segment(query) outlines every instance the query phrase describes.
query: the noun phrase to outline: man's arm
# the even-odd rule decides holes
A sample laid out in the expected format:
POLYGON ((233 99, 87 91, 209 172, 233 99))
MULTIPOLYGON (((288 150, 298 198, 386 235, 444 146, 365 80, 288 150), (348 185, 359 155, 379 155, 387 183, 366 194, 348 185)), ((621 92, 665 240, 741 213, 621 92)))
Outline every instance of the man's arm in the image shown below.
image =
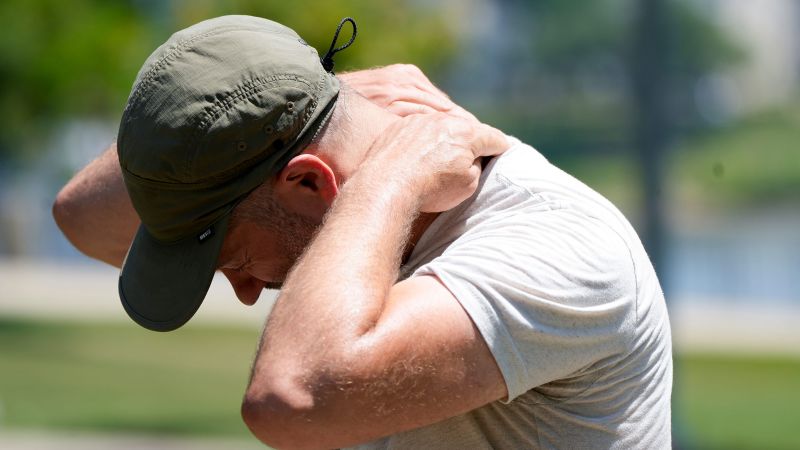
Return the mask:
POLYGON ((243 417, 254 434, 266 443, 279 448, 327 448, 347 446, 443 420, 507 396, 504 380, 483 338, 453 295, 434 277, 417 277, 395 284, 401 257, 414 219, 420 211, 439 211, 452 208, 474 192, 480 173, 479 157, 502 152, 507 146, 503 134, 474 122, 434 115, 407 118, 383 134, 358 172, 345 184, 314 241, 289 275, 268 320, 242 408, 243 417))
POLYGON ((86 255, 115 266, 120 267, 140 222, 126 191, 117 157, 116 144, 112 144, 105 152, 74 176, 58 194, 54 203, 52 212, 56 223, 71 243, 86 255))

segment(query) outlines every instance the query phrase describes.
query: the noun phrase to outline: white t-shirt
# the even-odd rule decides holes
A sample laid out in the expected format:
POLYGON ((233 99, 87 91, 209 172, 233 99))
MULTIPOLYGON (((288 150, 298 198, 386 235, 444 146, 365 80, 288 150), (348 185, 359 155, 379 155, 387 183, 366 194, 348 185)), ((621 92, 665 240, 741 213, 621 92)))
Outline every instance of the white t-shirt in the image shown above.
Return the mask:
POLYGON ((373 449, 529 449, 548 448, 575 449, 671 449, 670 403, 672 379, 671 334, 663 294, 653 268, 635 232, 623 215, 605 198, 551 164, 534 149, 512 138, 513 147, 486 166, 477 193, 453 210, 441 214, 423 234, 403 271, 403 276, 435 275, 453 293, 481 332, 505 379, 510 397, 435 424, 390 436, 358 448, 373 449))

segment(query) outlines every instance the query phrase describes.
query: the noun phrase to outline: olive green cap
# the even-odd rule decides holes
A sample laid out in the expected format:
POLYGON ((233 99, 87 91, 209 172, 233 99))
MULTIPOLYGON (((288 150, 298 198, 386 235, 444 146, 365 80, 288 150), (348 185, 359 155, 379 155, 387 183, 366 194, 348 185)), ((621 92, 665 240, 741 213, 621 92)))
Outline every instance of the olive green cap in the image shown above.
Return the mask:
POLYGON ((180 327, 195 314, 210 287, 232 208, 304 149, 329 118, 339 91, 338 80, 323 68, 316 50, 305 43, 292 29, 268 20, 249 16, 226 16, 204 21, 174 34, 146 60, 136 79, 120 123, 117 147, 124 180, 133 205, 142 221, 123 264, 119 280, 119 293, 125 310, 132 319, 149 330, 168 331, 180 327))

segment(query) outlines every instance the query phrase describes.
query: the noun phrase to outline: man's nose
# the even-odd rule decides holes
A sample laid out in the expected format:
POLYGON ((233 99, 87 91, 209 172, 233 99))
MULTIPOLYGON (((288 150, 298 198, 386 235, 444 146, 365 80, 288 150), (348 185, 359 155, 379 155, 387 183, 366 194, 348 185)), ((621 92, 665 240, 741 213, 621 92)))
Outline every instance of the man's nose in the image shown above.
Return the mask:
POLYGON ((238 298, 243 304, 252 305, 257 301, 264 287, 264 282, 243 271, 223 270, 223 272, 226 276, 231 284, 238 298))

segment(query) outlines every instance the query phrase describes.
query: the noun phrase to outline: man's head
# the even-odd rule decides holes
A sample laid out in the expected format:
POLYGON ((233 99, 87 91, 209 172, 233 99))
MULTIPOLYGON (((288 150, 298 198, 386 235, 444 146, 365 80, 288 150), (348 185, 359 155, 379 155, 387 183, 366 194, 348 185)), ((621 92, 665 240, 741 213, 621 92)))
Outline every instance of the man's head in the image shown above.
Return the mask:
POLYGON ((218 258, 218 267, 230 282, 239 299, 244 303, 253 305, 264 288, 279 289, 289 271, 302 254, 321 225, 323 217, 333 202, 343 177, 340 157, 349 154, 345 138, 353 127, 346 110, 354 95, 343 85, 336 106, 327 123, 303 152, 290 160, 278 174, 265 180, 260 186, 248 194, 233 210, 223 246, 218 258))
POLYGON ((308 246, 340 189, 359 167, 369 151, 375 138, 397 117, 372 103, 342 83, 335 107, 323 128, 301 154, 294 157, 274 176, 267 179, 234 208, 218 262, 219 268, 228 279, 242 302, 249 305, 255 303, 264 288, 279 289, 290 270, 308 246))
MULTIPOLYGON (((248 194, 278 173, 291 176, 293 165, 302 174, 320 163, 314 155, 298 158, 326 123, 336 103, 339 90, 338 79, 324 70, 316 52, 292 30, 268 20, 244 16, 227 16, 200 23, 175 34, 147 59, 137 78, 120 124, 117 146, 123 175, 131 199, 142 221, 120 275, 119 292, 127 313, 140 325, 159 331, 171 331, 186 322, 199 307, 211 282, 233 210, 248 194)), ((281 190, 270 193, 280 202, 281 190)))

